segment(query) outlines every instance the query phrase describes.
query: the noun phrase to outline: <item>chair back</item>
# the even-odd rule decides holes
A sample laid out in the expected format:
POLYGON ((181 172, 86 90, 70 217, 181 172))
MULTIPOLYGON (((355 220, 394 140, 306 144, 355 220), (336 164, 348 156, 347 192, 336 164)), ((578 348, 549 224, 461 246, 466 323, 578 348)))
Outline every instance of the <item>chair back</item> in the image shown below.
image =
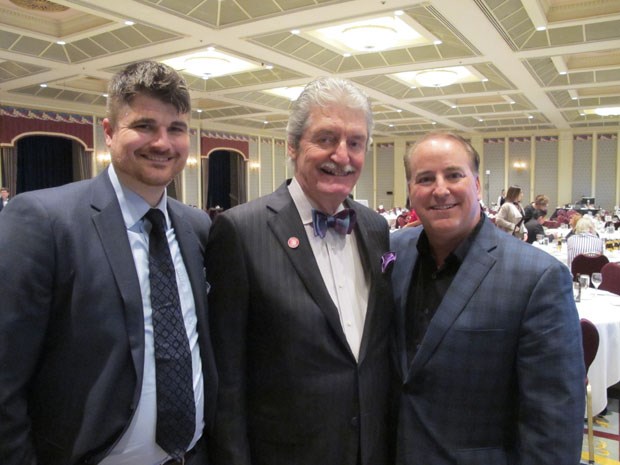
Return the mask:
POLYGON ((580 320, 580 324, 582 333, 582 341, 586 374, 597 353, 599 344, 599 334, 595 325, 590 321, 584 318, 580 320))
POLYGON ((605 255, 599 254, 580 254, 575 256, 571 264, 571 271, 573 275, 573 280, 577 282, 577 274, 585 274, 590 275, 596 272, 601 272, 601 270, 605 264, 609 263, 609 259, 605 255))
POLYGON ((620 263, 608 263, 603 266, 601 270, 602 278, 602 282, 598 288, 607 291, 620 295, 620 263))

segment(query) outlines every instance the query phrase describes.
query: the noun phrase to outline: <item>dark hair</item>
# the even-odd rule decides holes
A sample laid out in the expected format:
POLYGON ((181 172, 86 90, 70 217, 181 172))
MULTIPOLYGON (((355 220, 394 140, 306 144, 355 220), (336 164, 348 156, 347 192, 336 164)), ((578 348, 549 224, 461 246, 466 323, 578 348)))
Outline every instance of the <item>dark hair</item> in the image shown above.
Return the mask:
POLYGON ((505 198, 506 198, 506 202, 512 202, 514 203, 518 201, 519 194, 523 191, 522 190, 519 186, 515 185, 509 187, 505 198))
POLYGON ((538 209, 534 211, 532 215, 532 219, 537 220, 540 218, 543 218, 547 216, 547 210, 544 210, 538 209))
POLYGON ((405 155, 404 160, 405 170, 407 182, 411 181, 411 173, 410 160, 411 156, 420 144, 430 139, 441 138, 454 140, 455 141, 462 145, 470 159, 470 166, 474 174, 478 176, 480 161, 480 156, 471 144, 461 136, 455 133, 444 131, 435 131, 428 133, 416 141, 411 148, 405 155))
POLYGON ((146 95, 172 105, 181 114, 191 113, 191 101, 189 92, 186 82, 179 73, 167 65, 153 61, 141 61, 127 66, 113 77, 109 83, 108 88, 107 116, 111 124, 115 127, 119 109, 123 105, 129 105, 137 95, 146 95))

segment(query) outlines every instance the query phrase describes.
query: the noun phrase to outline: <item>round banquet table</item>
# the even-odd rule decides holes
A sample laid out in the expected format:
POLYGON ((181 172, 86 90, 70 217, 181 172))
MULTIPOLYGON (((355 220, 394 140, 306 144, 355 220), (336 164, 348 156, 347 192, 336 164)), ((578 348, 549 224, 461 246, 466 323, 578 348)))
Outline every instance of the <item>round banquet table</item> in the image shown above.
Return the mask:
POLYGON ((592 391, 592 397, 593 415, 598 414, 604 410, 607 404, 607 388, 620 381, 620 295, 599 290, 595 298, 594 294, 595 290, 591 288, 582 293, 581 301, 576 304, 580 318, 585 318, 593 322, 599 333, 599 347, 595 358, 588 371, 588 377, 592 391))

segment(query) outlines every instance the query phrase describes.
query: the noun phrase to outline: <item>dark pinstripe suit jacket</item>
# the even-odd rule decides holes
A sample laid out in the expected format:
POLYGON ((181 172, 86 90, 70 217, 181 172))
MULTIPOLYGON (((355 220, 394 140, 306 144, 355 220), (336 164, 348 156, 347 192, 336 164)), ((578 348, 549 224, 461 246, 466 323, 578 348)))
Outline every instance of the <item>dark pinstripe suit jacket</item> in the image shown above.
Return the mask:
POLYGON ((411 364, 407 362, 404 325, 410 279, 418 255, 416 245, 422 227, 405 229, 392 235, 392 247, 397 256, 392 275, 396 312, 397 341, 400 370, 403 384, 400 401, 397 463, 401 465, 578 465, 580 457, 583 432, 584 400, 584 369, 579 321, 572 295, 571 275, 567 267, 551 256, 503 232, 486 220, 435 314, 419 349, 411 364))
POLYGON ((218 215, 212 228, 207 251, 207 271, 212 285, 209 300, 215 352, 221 382, 219 391, 214 443, 214 465, 356 465, 359 454, 363 465, 388 465, 388 410, 390 374, 388 358, 388 340, 393 307, 388 276, 381 273, 380 257, 388 248, 388 228, 384 218, 353 201, 348 205, 357 212, 358 223, 355 231, 364 265, 368 271, 371 283, 368 307, 358 364, 351 352, 340 324, 338 312, 324 284, 300 217, 285 183, 276 192, 218 215), (291 248, 287 244, 290 237, 299 238, 299 247, 291 248))

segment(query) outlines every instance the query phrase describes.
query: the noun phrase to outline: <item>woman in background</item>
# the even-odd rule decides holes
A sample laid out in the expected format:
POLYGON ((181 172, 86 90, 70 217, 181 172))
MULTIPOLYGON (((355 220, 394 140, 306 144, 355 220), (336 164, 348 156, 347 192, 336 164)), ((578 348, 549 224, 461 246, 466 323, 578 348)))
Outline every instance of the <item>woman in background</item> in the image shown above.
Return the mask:
POLYGON ((527 240, 527 232, 524 225, 523 219, 524 213, 520 203, 523 196, 523 190, 518 186, 514 185, 509 187, 504 204, 502 206, 496 216, 496 225, 501 229, 523 240, 527 240))

